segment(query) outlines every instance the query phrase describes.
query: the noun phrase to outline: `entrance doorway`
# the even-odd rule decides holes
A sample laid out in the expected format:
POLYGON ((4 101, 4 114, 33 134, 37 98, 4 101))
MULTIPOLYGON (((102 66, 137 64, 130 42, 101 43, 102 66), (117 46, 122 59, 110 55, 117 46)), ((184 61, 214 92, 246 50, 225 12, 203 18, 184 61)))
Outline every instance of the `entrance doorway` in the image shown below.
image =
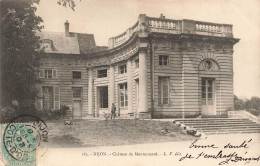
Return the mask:
POLYGON ((81 118, 82 116, 82 87, 73 87, 72 90, 73 95, 72 93, 73 100, 72 98, 72 104, 73 118, 81 118))
POLYGON ((202 115, 216 115, 215 106, 215 83, 214 79, 210 78, 202 78, 202 110, 202 115))
POLYGON ((98 87, 98 104, 99 108, 108 108, 108 86, 101 86, 103 87, 98 87))
POLYGON ((76 118, 81 118, 81 100, 73 100, 73 117, 76 118))

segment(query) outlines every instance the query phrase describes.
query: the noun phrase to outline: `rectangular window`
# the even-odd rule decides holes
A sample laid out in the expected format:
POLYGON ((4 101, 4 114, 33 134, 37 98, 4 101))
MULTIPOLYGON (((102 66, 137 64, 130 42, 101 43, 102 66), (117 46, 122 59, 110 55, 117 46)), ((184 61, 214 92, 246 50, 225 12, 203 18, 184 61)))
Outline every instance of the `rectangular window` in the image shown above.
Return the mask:
POLYGON ((72 75, 73 79, 81 79, 81 72, 79 71, 72 71, 72 75))
POLYGON ((159 85, 158 89, 159 103, 157 104, 169 104, 169 79, 168 77, 159 77, 159 82, 158 86, 159 85))
POLYGON ((98 70, 97 73, 97 77, 100 78, 107 77, 107 69, 102 69, 104 70, 98 70))
POLYGON ((126 107, 128 104, 127 88, 127 83, 122 83, 124 84, 119 84, 119 92, 120 98, 119 96, 120 102, 120 107, 126 107))
POLYGON ((168 66, 169 62, 169 56, 165 55, 159 55, 159 65, 162 66, 168 66))
POLYGON ((82 88, 80 87, 76 87, 72 88, 73 92, 73 98, 81 98, 82 94, 82 88))
POLYGON ((40 69, 39 72, 39 78, 57 78, 57 70, 55 69, 40 69))
POLYGON ((135 68, 139 68, 139 59, 136 59, 135 62, 135 68))
POLYGON ((122 74, 126 73, 127 72, 127 68, 126 65, 121 65, 123 66, 119 66, 119 73, 122 74))
POLYGON ((45 70, 45 78, 52 78, 52 70, 45 70))
POLYGON ((43 108, 46 109, 53 109, 54 107, 54 96, 53 87, 48 86, 44 86, 43 89, 43 108))

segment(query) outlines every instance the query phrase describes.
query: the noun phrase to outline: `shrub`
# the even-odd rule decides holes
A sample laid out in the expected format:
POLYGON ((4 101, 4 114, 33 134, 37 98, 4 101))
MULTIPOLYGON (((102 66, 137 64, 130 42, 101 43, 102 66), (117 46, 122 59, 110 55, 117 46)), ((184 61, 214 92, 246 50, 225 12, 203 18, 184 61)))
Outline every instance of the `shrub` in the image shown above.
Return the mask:
POLYGON ((69 110, 69 107, 63 104, 63 105, 60 106, 60 110, 61 116, 65 116, 66 115, 68 110, 69 110))
POLYGON ((234 104, 235 110, 245 110, 249 112, 254 115, 259 116, 260 114, 260 98, 258 97, 251 97, 251 99, 241 99, 234 95, 234 104))
POLYGON ((50 120, 53 119, 58 119, 65 116, 66 115, 68 110, 69 110, 69 107, 65 105, 61 105, 59 110, 55 110, 47 109, 37 110, 36 112, 37 116, 41 118, 50 120))

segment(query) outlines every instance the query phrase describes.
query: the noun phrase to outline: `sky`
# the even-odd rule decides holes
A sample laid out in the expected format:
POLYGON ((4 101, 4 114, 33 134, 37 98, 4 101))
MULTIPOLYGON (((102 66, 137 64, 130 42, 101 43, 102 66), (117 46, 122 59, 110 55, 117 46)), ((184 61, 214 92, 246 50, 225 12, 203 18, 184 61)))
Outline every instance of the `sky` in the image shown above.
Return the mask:
POLYGON ((187 19, 210 22, 217 23, 232 24, 234 37, 241 39, 234 47, 233 61, 234 65, 234 94, 242 98, 249 98, 253 96, 260 96, 260 0, 80 0, 75 0, 76 6, 74 11, 69 8, 63 7, 57 4, 57 0, 40 0, 40 3, 37 7, 37 14, 43 18, 44 31, 64 32, 64 23, 67 19, 70 23, 70 32, 77 32, 95 34, 96 45, 108 46, 108 38, 118 35, 137 22, 139 14, 145 14, 152 17, 158 17, 162 12, 168 19, 187 19))

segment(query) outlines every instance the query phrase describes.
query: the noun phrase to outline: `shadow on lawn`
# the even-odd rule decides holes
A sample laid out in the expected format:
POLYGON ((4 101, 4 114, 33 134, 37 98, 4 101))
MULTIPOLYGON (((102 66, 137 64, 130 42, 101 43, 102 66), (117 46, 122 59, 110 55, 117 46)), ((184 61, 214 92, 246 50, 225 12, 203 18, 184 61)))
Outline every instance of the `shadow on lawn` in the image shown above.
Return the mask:
POLYGON ((51 147, 64 147, 68 148, 72 147, 70 148, 81 147, 91 147, 94 145, 83 144, 83 142, 79 139, 73 136, 69 135, 63 135, 61 136, 53 136, 48 138, 48 145, 51 147))

